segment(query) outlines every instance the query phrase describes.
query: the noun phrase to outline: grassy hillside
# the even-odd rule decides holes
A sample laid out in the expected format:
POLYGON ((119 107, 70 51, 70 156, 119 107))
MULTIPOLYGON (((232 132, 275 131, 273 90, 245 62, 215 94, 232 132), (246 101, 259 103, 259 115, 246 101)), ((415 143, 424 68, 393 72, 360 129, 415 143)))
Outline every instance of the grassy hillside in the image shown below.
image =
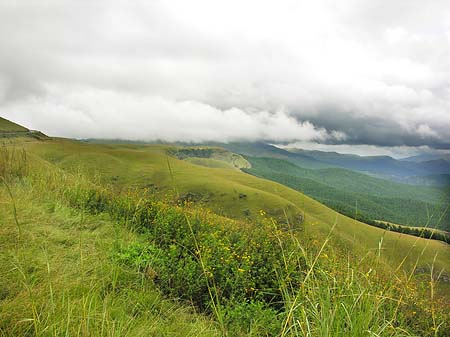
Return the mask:
POLYGON ((29 139, 46 140, 50 138, 41 132, 40 131, 30 130, 22 126, 12 122, 4 118, 0 117, 0 140, 7 141, 11 139, 12 142, 16 142, 19 138, 26 141, 31 140, 29 139))
POLYGON ((299 153, 292 152, 261 142, 256 142, 252 143, 250 142, 244 143, 233 142, 231 143, 213 143, 209 145, 219 146, 227 149, 235 153, 241 154, 245 156, 264 157, 269 157, 273 158, 284 159, 301 167, 313 169, 336 167, 335 165, 318 160, 310 156, 299 153))
POLYGON ((212 168, 196 165, 185 160, 181 160, 171 156, 168 152, 177 148, 165 146, 109 145, 95 145, 63 140, 43 144, 39 142, 26 144, 27 151, 36 155, 40 158, 71 172, 83 171, 92 176, 99 175, 102 183, 110 184, 119 190, 132 187, 147 188, 163 197, 169 194, 181 200, 187 199, 210 206, 218 213, 236 218, 247 218, 251 219, 258 215, 260 210, 267 206, 268 213, 276 217, 284 217, 283 208, 293 219, 299 211, 295 204, 279 195, 258 188, 261 179, 250 177, 236 170, 212 168), (169 164, 173 174, 172 179, 169 168, 169 164))
POLYGON ((29 130, 24 127, 10 121, 1 117, 0 118, 0 133, 5 132, 26 132, 29 130))
MULTIPOLYGON (((303 227, 308 232, 321 236, 325 235, 336 221, 335 235, 339 237, 342 245, 372 249, 377 248, 381 236, 386 244, 386 254, 398 261, 403 259, 399 251, 407 252, 416 239, 405 235, 385 232, 341 215, 299 192, 282 185, 231 169, 210 168, 196 165, 167 155, 167 151, 175 148, 166 146, 88 144, 67 140, 55 140, 50 142, 29 142, 24 145, 29 154, 49 162, 69 172, 85 172, 92 176, 98 176, 102 183, 110 185, 118 191, 132 187, 139 188, 146 188, 156 193, 157 197, 169 197, 184 201, 191 201, 208 207, 218 214, 237 219, 256 220, 262 210, 282 222, 286 222, 286 215, 290 223, 303 227)), ((439 256, 437 261, 448 268, 450 259, 439 256)), ((430 251, 425 254, 428 261, 434 257, 434 253, 430 251)), ((413 250, 420 253, 421 247, 416 245, 413 250)), ((428 246, 436 244, 424 241, 428 246)), ((408 263, 414 263, 412 258, 408 263)))
POLYGON ((336 168, 313 170, 304 169, 280 159, 246 157, 253 166, 245 171, 257 176, 276 181, 306 194, 343 213, 353 215, 358 212, 373 220, 382 219, 393 222, 417 226, 435 226, 445 229, 450 228, 450 214, 445 215, 443 219, 440 218, 449 202, 449 193, 447 189, 443 189, 421 186, 413 186, 396 183, 372 177, 352 171, 336 168))
MULTIPOLYGON (((208 168, 166 156, 167 146, 93 146, 65 140, 21 144, 29 151, 26 157, 12 148, 4 148, 0 162, 3 168, 0 198, 2 289, 0 300, 0 335, 5 336, 29 335, 128 336, 163 336, 182 335, 211 336, 358 336, 445 336, 448 330, 447 285, 449 247, 436 242, 378 230, 344 217, 289 188, 230 169, 208 168), (191 178, 204 185, 211 181, 216 193, 232 193, 227 185, 256 190, 257 194, 238 197, 235 203, 262 205, 266 201, 269 210, 276 195, 298 208, 305 217, 303 223, 287 225, 275 222, 261 209, 251 222, 228 219, 192 202, 174 203, 173 198, 187 191, 193 193, 203 187, 185 183, 182 178, 191 178), (155 188, 156 194, 142 188, 125 190, 128 181, 139 187, 155 188), (160 190, 166 189, 168 199, 162 200, 160 190), (166 297, 180 300, 162 299, 159 291, 166 297), (189 303, 204 314, 196 313, 189 303), (224 180, 220 186, 214 179, 224 180), (179 192, 171 195, 170 188, 179 192), (167 178, 161 173, 169 170, 167 178)), ((218 208, 210 199, 206 205, 218 208)), ((239 212, 234 217, 243 218, 239 212)))
POLYGON ((69 208, 62 200, 36 186, 32 189, 20 184, 9 185, 16 205, 17 224, 12 209, 11 199, 2 183, 0 190, 0 304, 0 337, 31 336, 184 336, 189 335, 220 336, 220 332, 216 325, 209 317, 196 313, 193 307, 185 303, 165 299, 151 279, 145 278, 139 270, 132 266, 128 266, 113 258, 121 248, 138 244, 142 239, 133 231, 124 226, 119 226, 104 214, 94 215, 69 208))
POLYGON ((251 167, 250 163, 240 155, 233 153, 222 148, 208 147, 194 147, 191 146, 187 147, 177 148, 169 151, 170 155, 183 160, 187 160, 195 164, 208 167, 225 168, 234 168, 238 169, 251 167))

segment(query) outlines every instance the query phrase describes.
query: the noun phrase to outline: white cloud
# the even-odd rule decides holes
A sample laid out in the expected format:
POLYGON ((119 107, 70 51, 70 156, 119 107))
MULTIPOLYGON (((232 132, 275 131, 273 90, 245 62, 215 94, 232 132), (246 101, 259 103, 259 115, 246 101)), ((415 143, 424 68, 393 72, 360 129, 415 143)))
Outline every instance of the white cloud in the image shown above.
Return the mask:
POLYGON ((289 0, 209 1, 205 0, 103 1, 84 1, 57 0, 25 1, 16 0, 0 2, 0 109, 7 116, 63 136, 80 136, 84 134, 113 137, 133 136, 172 139, 202 138, 233 139, 271 138, 275 141, 314 139, 323 142, 396 146, 400 145, 450 147, 450 7, 447 0, 437 0, 425 5, 419 0, 344 0, 289 0), (81 131, 66 125, 69 120, 84 123, 81 131), (166 126, 172 123, 181 127, 171 129, 166 126), (106 95, 112 100, 109 106, 105 100, 106 95))
POLYGON ((296 142, 284 145, 277 145, 278 147, 286 149, 294 148, 301 149, 322 151, 329 152, 336 152, 346 154, 350 154, 366 156, 390 156, 398 159, 413 156, 424 153, 435 154, 440 154, 449 153, 446 151, 434 150, 427 146, 412 147, 410 146, 403 146, 383 147, 372 145, 364 145, 356 144, 358 145, 336 144, 338 145, 323 144, 315 142, 307 142, 296 142))
POLYGON ((281 110, 273 113, 265 111, 256 111, 248 112, 239 108, 219 109, 206 104, 193 101, 184 101, 176 102, 159 97, 119 93, 112 91, 93 89, 66 89, 46 87, 48 94, 43 97, 31 97, 20 102, 15 102, 5 105, 3 112, 9 117, 14 116, 16 120, 24 123, 32 128, 41 130, 51 135, 63 134, 75 138, 116 138, 136 140, 157 140, 199 142, 204 141, 227 141, 268 139, 281 142, 293 139, 322 141, 344 137, 340 132, 327 132, 324 128, 320 129, 308 122, 299 122, 281 110))

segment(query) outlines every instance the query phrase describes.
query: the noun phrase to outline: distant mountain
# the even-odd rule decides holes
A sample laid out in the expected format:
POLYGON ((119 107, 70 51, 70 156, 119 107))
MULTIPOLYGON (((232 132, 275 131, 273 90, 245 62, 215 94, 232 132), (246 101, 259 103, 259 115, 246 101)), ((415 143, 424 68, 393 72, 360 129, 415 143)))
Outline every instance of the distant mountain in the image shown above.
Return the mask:
POLYGON ((434 175, 418 176, 408 177, 403 180, 404 183, 416 185, 438 186, 450 186, 450 174, 438 174, 434 175))
POLYGON ((432 160, 423 162, 415 163, 416 168, 421 171, 427 175, 432 174, 450 174, 450 160, 440 159, 436 159, 438 160, 432 160))
POLYGON ((314 151, 299 149, 289 149, 290 152, 307 156, 315 159, 321 162, 340 167, 346 168, 351 170, 363 172, 382 177, 397 180, 403 180, 407 177, 420 176, 424 176, 440 174, 450 174, 450 161, 442 158, 427 161, 409 160, 398 160, 388 156, 362 156, 346 154, 342 154, 334 152, 314 151))
POLYGON ((263 142, 234 142, 232 143, 207 143, 207 145, 212 145, 225 148, 232 152, 247 156, 258 157, 266 157, 282 159, 304 168, 315 169, 329 168, 339 166, 334 164, 317 159, 302 153, 291 152, 263 142))
POLYGON ((410 167, 409 164, 404 164, 388 156, 369 156, 365 157, 356 155, 342 154, 334 152, 314 151, 299 149, 291 149, 290 152, 307 155, 314 158, 334 165, 352 170, 373 173, 385 176, 407 176, 418 175, 419 173, 410 167))
POLYGON ((415 226, 426 226, 450 229, 450 214, 444 212, 448 202, 448 191, 443 188, 437 188, 426 186, 414 186, 372 177, 364 174, 341 168, 311 169, 302 168, 282 159, 254 157, 247 156, 246 159, 251 163, 252 167, 248 169, 242 169, 247 173, 278 182, 308 195, 345 215, 354 216, 357 211, 359 219, 373 220, 386 219, 392 222, 415 226))
POLYGON ((405 158, 400 159, 401 161, 420 162, 424 162, 429 161, 442 159, 446 160, 450 160, 450 153, 440 153, 436 154, 422 154, 405 158))
MULTIPOLYGON (((363 156, 333 152, 315 151, 293 148, 285 149, 263 142, 240 142, 222 143, 218 142, 194 143, 175 142, 177 143, 165 143, 167 144, 183 146, 202 145, 220 147, 224 148, 232 152, 246 156, 274 158, 285 160, 302 168, 313 169, 338 168, 342 168, 363 173, 380 178, 387 179, 403 183, 412 184, 418 184, 438 186, 447 186, 447 180, 441 178, 437 179, 431 178, 431 180, 412 178, 419 177, 450 174, 450 160, 447 160, 445 156, 439 158, 432 156, 413 157, 401 159, 395 159, 389 156, 363 156)), ((86 141, 97 143, 129 143, 134 144, 161 143, 161 141, 153 142, 143 142, 116 140, 104 140, 92 139, 86 141)))
MULTIPOLYGON (((363 156, 333 152, 307 150, 295 148, 284 149, 264 142, 239 142, 225 143, 211 142, 202 145, 216 146, 225 148, 231 151, 245 156, 275 158, 285 160, 303 168, 311 169, 342 168, 363 173, 380 178, 392 180, 399 182, 411 184, 420 184, 421 179, 406 179, 410 177, 415 177, 450 174, 450 160, 447 160, 445 156, 440 158, 422 156, 423 161, 419 160, 419 156, 407 158, 399 160, 388 156, 363 156)), ((446 186, 448 182, 444 179, 433 179, 432 183, 423 181, 425 185, 439 185, 446 186)))

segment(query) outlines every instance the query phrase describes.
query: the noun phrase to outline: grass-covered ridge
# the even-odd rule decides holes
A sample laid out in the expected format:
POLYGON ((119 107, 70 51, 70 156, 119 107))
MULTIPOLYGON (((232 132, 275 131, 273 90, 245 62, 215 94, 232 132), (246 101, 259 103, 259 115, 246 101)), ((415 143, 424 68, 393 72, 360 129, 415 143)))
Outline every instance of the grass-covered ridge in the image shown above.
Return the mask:
POLYGON ((46 140, 46 139, 50 138, 41 132, 33 130, 30 130, 20 125, 1 117, 0 118, 0 137, 3 141, 13 138, 11 139, 23 138, 27 140, 32 139, 46 140))
POLYGON ((25 132, 29 131, 28 129, 22 126, 15 123, 4 118, 0 117, 0 133, 7 132, 25 132))
POLYGON ((231 152, 222 148, 208 147, 198 147, 184 147, 172 149, 168 151, 169 154, 179 159, 185 160, 198 165, 209 167, 224 168, 235 168, 239 169, 251 167, 250 163, 240 155, 231 152))
MULTIPOLYGON (((37 281, 14 284, 10 281, 23 275, 14 268, 7 268, 7 287, 18 286, 16 291, 8 292, 2 301, 18 309, 0 329, 4 335, 32 334, 52 335, 52 331, 67 331, 68 316, 78 318, 68 321, 74 335, 143 335, 170 335, 178 326, 179 335, 276 336, 363 336, 372 334, 384 336, 446 335, 445 284, 437 280, 449 256, 448 248, 426 240, 395 236, 406 255, 391 256, 394 236, 372 228, 363 234, 379 233, 372 251, 361 245, 349 253, 341 220, 336 213, 307 198, 303 198, 304 207, 296 206, 307 216, 300 223, 278 223, 261 208, 248 222, 219 216, 204 206, 213 204, 200 204, 172 197, 185 191, 179 175, 193 167, 213 182, 217 174, 228 183, 241 180, 262 190, 270 188, 290 199, 301 194, 276 184, 252 177, 237 171, 206 168, 167 158, 164 147, 87 146, 58 140, 53 144, 27 144, 27 164, 23 165, 20 151, 8 157, 5 173, 6 183, 1 189, 4 229, 9 230, 1 236, 10 241, 3 263, 8 263, 12 255, 38 256, 36 247, 45 246, 45 240, 51 240, 53 246, 48 252, 51 262, 61 254, 69 260, 85 263, 89 285, 84 293, 83 279, 72 279, 71 283, 57 282, 62 288, 57 291, 52 277, 47 277, 48 264, 24 258, 33 268, 25 268, 24 279, 37 281), (171 321, 170 310, 151 300, 156 286, 166 297, 182 299, 180 322, 171 321), (56 227, 64 231, 58 235, 38 235, 46 218, 59 218, 69 212, 74 219, 56 227), (164 166, 169 186, 162 194, 163 185, 144 186, 136 172, 144 172, 142 165, 161 179, 164 166), (87 166, 71 170, 64 152, 59 148, 62 144, 74 147, 78 161, 82 158, 87 166), (72 285, 79 296, 81 313, 67 311, 77 305, 66 306, 72 285), (108 238, 108 231, 102 232, 102 222, 112 225, 114 238, 108 238), (95 277, 107 264, 118 271, 95 277), (106 163, 104 172, 90 169, 97 161, 106 163), (204 316, 186 309, 186 303, 192 303, 204 316), (45 304, 51 298, 59 304, 56 316, 52 305, 45 304), (334 221, 320 220, 319 215, 327 216, 327 212, 334 215, 334 221), (158 322, 151 326, 154 330, 141 329, 153 318, 158 322), (72 231, 73 244, 61 240, 72 231), (109 240, 109 244, 96 244, 96 237, 109 240), (125 188, 128 178, 135 188, 125 188), (127 321, 126 329, 118 329, 127 321), (416 275, 415 267, 421 268, 416 275), (99 254, 89 254, 93 250, 99 254)), ((61 276, 78 272, 76 265, 62 263, 61 276)), ((365 226, 350 219, 344 225, 365 226)), ((272 200, 264 195, 258 202, 272 200)), ((244 203, 248 196, 236 199, 244 203)))

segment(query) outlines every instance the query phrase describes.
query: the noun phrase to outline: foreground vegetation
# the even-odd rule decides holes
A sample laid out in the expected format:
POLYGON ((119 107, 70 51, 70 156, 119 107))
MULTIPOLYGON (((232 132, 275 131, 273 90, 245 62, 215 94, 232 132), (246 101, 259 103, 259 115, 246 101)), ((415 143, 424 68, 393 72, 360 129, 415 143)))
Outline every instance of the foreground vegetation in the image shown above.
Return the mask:
POLYGON ((157 199, 177 202, 190 201, 198 207, 211 209, 215 213, 228 218, 253 222, 259 221, 261 210, 280 223, 289 223, 297 226, 309 236, 326 237, 335 223, 335 242, 344 249, 356 252, 364 252, 378 249, 379 241, 383 238, 384 254, 391 264, 399 264, 405 259, 404 264, 410 268, 416 264, 415 256, 420 256, 419 267, 428 269, 438 251, 435 263, 438 269, 450 270, 450 252, 445 245, 429 240, 417 240, 413 237, 399 233, 388 232, 365 224, 340 214, 299 192, 277 183, 255 177, 233 168, 218 168, 199 165, 170 156, 169 152, 177 147, 162 145, 111 144, 89 144, 63 139, 52 139, 47 141, 25 141, 20 143, 21 147, 25 148, 30 158, 75 175, 81 173, 91 181, 97 180, 100 185, 109 187, 117 193, 133 188, 142 190, 147 189, 153 193, 157 199))
POLYGON ((221 216, 189 200, 177 197, 180 193, 173 165, 166 161, 166 168, 175 183, 173 187, 174 198, 162 199, 152 186, 118 190, 116 186, 104 183, 104 178, 66 172, 38 156, 4 146, 1 155, 3 186, 0 191, 2 253, 1 251, 2 289, 0 315, 0 336, 28 335, 47 336, 146 336, 150 335, 287 336, 445 336, 449 330, 448 289, 442 278, 442 264, 436 256, 429 261, 429 269, 418 272, 419 260, 438 251, 424 244, 422 239, 415 239, 420 251, 412 250, 393 268, 385 263, 389 261, 385 253, 385 236, 380 237, 376 251, 346 250, 337 231, 339 225, 331 223, 327 235, 322 236, 320 231, 306 231, 303 226, 309 222, 278 222, 261 208, 251 222, 221 216))
POLYGON ((50 197, 24 181, 11 187, 17 209, 17 217, 20 228, 20 236, 13 215, 10 197, 3 187, 0 192, 0 224, 0 243, 2 248, 0 254, 0 336, 142 336, 220 336, 217 327, 211 319, 197 313, 191 305, 174 300, 164 299, 157 287, 144 276, 139 270, 116 261, 114 257, 120 248, 139 243, 139 237, 131 230, 117 225, 106 215, 93 215, 67 207, 60 199, 50 197))

